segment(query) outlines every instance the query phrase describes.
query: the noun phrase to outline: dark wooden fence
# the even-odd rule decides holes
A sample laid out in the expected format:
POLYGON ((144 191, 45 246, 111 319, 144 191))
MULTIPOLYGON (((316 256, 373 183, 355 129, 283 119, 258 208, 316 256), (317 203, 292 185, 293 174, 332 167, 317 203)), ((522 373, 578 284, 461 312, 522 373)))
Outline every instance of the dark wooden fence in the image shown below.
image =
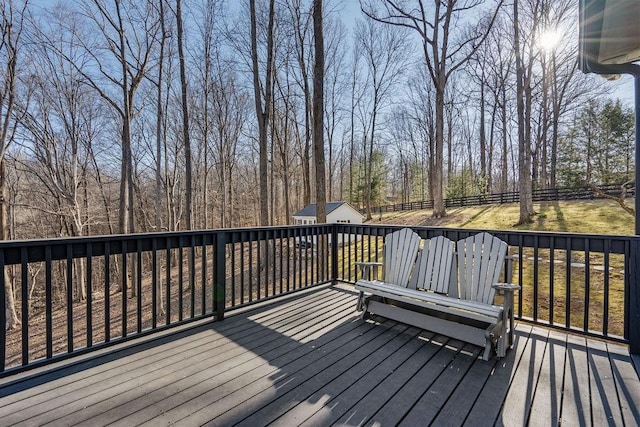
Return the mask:
MULTIPOLYGON (((549 201, 584 200, 599 199, 603 197, 597 195, 590 187, 584 186, 583 187, 542 189, 533 190, 532 195, 534 202, 549 201)), ((482 195, 477 195, 445 199, 445 207, 449 208, 454 207, 465 207, 492 204, 512 203, 519 202, 519 192, 507 192, 482 195)), ((433 200, 411 202, 379 206, 372 208, 372 213, 376 214, 412 210, 433 209, 433 200)), ((598 187, 604 194, 616 197, 620 197, 622 192, 622 184, 609 184, 598 187)), ((626 197, 633 197, 635 194, 635 187, 632 183, 626 190, 626 197)))

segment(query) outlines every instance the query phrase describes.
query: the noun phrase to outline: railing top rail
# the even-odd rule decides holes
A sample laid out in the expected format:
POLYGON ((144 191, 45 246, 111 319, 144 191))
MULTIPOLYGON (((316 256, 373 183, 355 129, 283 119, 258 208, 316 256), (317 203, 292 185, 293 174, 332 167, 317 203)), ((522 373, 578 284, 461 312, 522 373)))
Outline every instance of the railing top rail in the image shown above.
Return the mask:
MULTIPOLYGON (((604 251, 606 244, 608 252, 622 254, 627 252, 629 243, 635 241, 640 241, 640 236, 626 235, 607 235, 541 231, 517 230, 500 230, 456 228, 425 226, 408 226, 425 237, 445 235, 463 238, 482 232, 488 231, 504 240, 511 246, 524 246, 546 248, 553 246, 558 249, 570 247, 575 250, 583 250, 588 246, 589 250, 595 252, 604 251)), ((373 234, 381 237, 391 231, 406 227, 408 225, 388 225, 384 224, 376 225, 364 224, 360 225, 346 224, 338 224, 338 232, 349 233, 365 228, 373 229, 373 234)))
POLYGON ((183 231, 159 232, 90 236, 67 237, 23 240, 12 240, 0 241, 0 249, 4 254, 4 265, 18 264, 22 261, 19 249, 27 251, 27 257, 30 262, 45 261, 46 257, 50 256, 52 260, 66 259, 69 245, 76 257, 84 257, 85 253, 80 248, 92 247, 92 256, 103 256, 107 246, 111 255, 150 250, 152 242, 156 242, 156 249, 160 250, 169 247, 176 247, 193 245, 212 244, 215 235, 235 236, 249 234, 252 239, 259 240, 269 238, 269 234, 277 234, 281 232, 288 234, 302 237, 311 235, 316 232, 325 233, 330 233, 334 224, 312 224, 310 225, 253 227, 226 229, 210 229, 183 231), (46 254, 44 248, 48 248, 49 255, 46 254))

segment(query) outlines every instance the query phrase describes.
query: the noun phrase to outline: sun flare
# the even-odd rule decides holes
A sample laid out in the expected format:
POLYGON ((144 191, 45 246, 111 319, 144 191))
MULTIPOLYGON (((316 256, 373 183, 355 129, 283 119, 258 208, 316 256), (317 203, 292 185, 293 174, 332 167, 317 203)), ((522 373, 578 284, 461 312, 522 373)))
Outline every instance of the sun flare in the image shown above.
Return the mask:
POLYGON ((538 38, 538 42, 537 43, 539 47, 543 50, 547 52, 553 51, 557 46, 560 40, 560 34, 556 28, 548 28, 541 32, 538 38))

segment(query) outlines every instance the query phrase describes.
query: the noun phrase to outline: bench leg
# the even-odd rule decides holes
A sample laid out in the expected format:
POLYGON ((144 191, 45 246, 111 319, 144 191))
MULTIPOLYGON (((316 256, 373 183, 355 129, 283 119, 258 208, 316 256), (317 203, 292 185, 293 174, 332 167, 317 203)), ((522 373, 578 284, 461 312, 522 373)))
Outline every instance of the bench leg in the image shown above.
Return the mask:
POLYGON ((363 311, 365 305, 364 298, 364 292, 360 290, 357 302, 356 309, 358 311, 363 311))
POLYGON ((508 348, 513 348, 514 340, 514 334, 515 324, 513 307, 514 309, 514 292, 510 290, 503 293, 503 306, 502 321, 503 325, 502 330, 504 352, 508 348))
POLYGON ((368 319, 369 315, 368 308, 368 298, 366 297, 365 296, 364 292, 360 291, 356 307, 357 311, 361 311, 361 313, 359 317, 364 320, 368 319))
MULTIPOLYGON (((504 333, 499 337, 499 338, 496 345, 496 353, 498 358, 503 358, 506 354, 506 344, 505 346, 506 337, 504 333)), ((503 329, 504 331, 504 327, 503 325, 503 329)))
POLYGON ((515 325, 514 318, 513 307, 513 303, 509 314, 509 348, 513 348, 514 342, 515 325))
POLYGON ((490 357, 492 346, 492 328, 491 328, 485 331, 485 347, 482 359, 485 361, 488 361, 490 357))

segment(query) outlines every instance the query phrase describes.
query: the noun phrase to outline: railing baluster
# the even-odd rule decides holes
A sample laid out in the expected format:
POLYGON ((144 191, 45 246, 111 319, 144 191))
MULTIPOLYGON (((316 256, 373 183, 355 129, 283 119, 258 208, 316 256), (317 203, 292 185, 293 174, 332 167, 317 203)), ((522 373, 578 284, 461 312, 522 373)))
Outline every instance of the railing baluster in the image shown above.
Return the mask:
MULTIPOLYGON (((235 256, 236 250, 236 245, 235 241, 230 242, 231 248, 231 307, 234 307, 236 304, 236 279, 235 281, 236 276, 235 272, 236 266, 235 256)), ((214 307, 215 310, 215 304, 214 307)))
MULTIPOLYGON (((524 292, 523 283, 523 261, 524 257, 523 248, 523 238, 521 234, 518 239, 518 273, 519 271, 518 278, 518 284, 521 288, 518 294, 518 318, 522 318, 523 314, 523 290, 524 292)), ((459 240, 457 236, 456 241, 459 240)))
POLYGON ((252 234, 253 233, 249 232, 249 239, 248 246, 249 250, 248 255, 248 266, 249 294, 249 302, 253 301, 253 261, 252 263, 253 255, 253 245, 252 234))
POLYGON ((244 245, 245 241, 244 237, 246 232, 242 231, 240 234, 240 292, 240 304, 244 304, 245 300, 245 274, 244 251, 245 253, 244 245))
POLYGON ((534 269, 533 273, 534 277, 533 284, 533 320, 537 322, 538 320, 539 291, 538 281, 539 277, 539 264, 538 260, 539 256, 539 241, 538 236, 534 236, 534 251, 533 256, 534 260, 534 269))
MULTIPOLYGON (((351 281, 353 276, 352 275, 352 267, 354 264, 352 261, 351 255, 352 251, 351 232, 352 231, 351 226, 349 231, 348 238, 348 253, 347 251, 348 258, 348 262, 349 270, 347 275, 346 278, 351 281)), ((343 270, 344 272, 344 267, 343 270)))
POLYGON ((550 258, 549 263, 550 267, 549 286, 549 324, 554 326, 554 292, 555 256, 555 237, 550 237, 550 258))
POLYGON ((66 285, 66 300, 67 308, 66 306, 67 329, 67 352, 69 353, 73 352, 74 346, 73 319, 73 247, 70 243, 66 245, 66 285))
POLYGON ((127 241, 125 239, 122 243, 122 253, 121 255, 122 265, 121 303, 122 335, 123 338, 127 336, 128 328, 128 306, 127 308, 128 290, 127 288, 128 284, 128 274, 127 270, 128 256, 127 251, 128 249, 126 245, 127 241))
POLYGON ((21 250, 21 285, 22 311, 21 315, 22 331, 21 341, 22 349, 22 365, 25 366, 29 363, 29 307, 28 278, 28 259, 27 248, 23 247, 21 250))
POLYGON ((585 295, 584 300, 584 307, 583 328, 584 332, 589 332, 589 319, 590 297, 591 290, 590 283, 590 256, 589 239, 584 239, 585 266, 584 269, 585 274, 584 291, 585 295))
POLYGON ((45 248, 45 303, 46 307, 45 309, 46 315, 46 358, 50 360, 53 356, 53 330, 52 307, 52 265, 51 246, 47 245, 45 248))
POLYGON ((136 303, 137 333, 141 333, 143 328, 142 313, 142 254, 141 241, 136 239, 136 267, 135 271, 136 289, 136 303))
POLYGON ((297 231, 298 239, 297 243, 298 243, 295 254, 297 259, 298 267, 298 273, 297 288, 294 282, 294 290, 300 287, 302 282, 302 252, 304 248, 302 244, 302 236, 303 228, 299 228, 297 231))
POLYGON ((258 231, 256 240, 257 252, 256 258, 257 266, 257 272, 256 270, 257 278, 257 300, 260 300, 262 296, 262 257, 262 253, 261 249, 263 241, 261 237, 261 233, 258 231))
POLYGON ((182 321, 184 317, 184 299, 183 295, 184 291, 184 245, 182 235, 180 235, 178 243, 178 301, 179 307, 178 309, 179 313, 178 320, 182 321))
POLYGON ((603 315, 602 317, 603 321, 602 332, 604 336, 608 335, 609 307, 609 288, 610 266, 610 254, 611 240, 607 238, 604 242, 604 282, 603 286, 604 290, 603 301, 603 315))
POLYGON ((280 232, 273 231, 272 240, 272 246, 274 259, 272 273, 273 290, 273 294, 282 293, 283 288, 282 283, 282 271, 283 263, 282 256, 283 258, 282 249, 282 236, 280 232), (279 259, 277 264, 276 256, 277 246, 277 239, 279 239, 280 247, 281 249, 279 259), (280 274, 279 287, 276 286, 277 278, 277 273, 278 269, 275 266, 279 264, 279 270, 280 274), (280 289, 277 291, 278 287, 280 289))
POLYGON ((287 256, 286 267, 286 289, 288 293, 290 290, 291 268, 290 269, 291 249, 291 229, 287 227, 286 232, 286 252, 287 256))
POLYGON ((626 302, 625 307, 625 326, 627 326, 628 335, 626 335, 629 342, 629 351, 633 354, 640 354, 640 239, 637 238, 629 242, 630 247, 629 256, 630 260, 629 271, 629 279, 628 286, 625 287, 625 297, 626 302))
POLYGON ((267 265, 265 269, 267 273, 266 277, 267 285, 270 284, 271 290, 271 296, 275 296, 278 295, 277 277, 278 266, 277 253, 276 254, 277 246, 276 244, 277 236, 276 230, 272 229, 265 231, 268 238, 266 245, 265 244, 267 255, 267 265))
POLYGON ((110 309, 111 305, 110 298, 110 247, 108 242, 104 242, 104 281, 105 303, 104 320, 105 342, 111 342, 110 328, 111 322, 110 309))
POLYGON ((6 311, 7 307, 6 296, 5 267, 4 250, 0 250, 0 372, 5 371, 6 361, 7 328, 1 326, 6 324, 7 320, 6 311))
POLYGON ((623 337, 628 340, 631 334, 630 328, 631 318, 629 311, 630 303, 630 290, 631 286, 636 286, 637 284, 634 279, 639 279, 632 274, 632 268, 637 275, 637 267, 633 266, 635 260, 632 257, 632 246, 638 247, 638 245, 632 245, 631 241, 625 242, 624 259, 624 279, 625 283, 624 290, 624 326, 623 337))
POLYGON ((571 238, 567 236, 566 259, 566 269, 565 292, 565 328, 570 330, 571 326, 571 291, 572 261, 571 238))
POLYGON ((151 239, 152 275, 151 293, 152 295, 152 315, 151 324, 152 329, 156 329, 157 325, 157 316, 158 294, 157 290, 158 284, 158 274, 159 276, 157 257, 158 257, 157 248, 157 241, 155 237, 152 237, 151 239))
POLYGON ((189 274, 190 300, 190 317, 192 320, 195 316, 195 259, 195 245, 194 236, 192 233, 190 236, 190 244, 188 258, 189 266, 188 270, 189 274))
POLYGON ((86 292, 87 296, 86 303, 87 312, 86 316, 87 332, 86 337, 87 341, 86 343, 87 347, 92 347, 93 343, 93 310, 92 287, 92 245, 88 244, 86 247, 86 292))
POLYGON ((166 238, 165 267, 165 293, 166 291, 165 300, 165 309, 166 311, 165 322, 166 326, 171 324, 171 241, 169 237, 166 238))
POLYGON ((215 234, 214 243, 214 283, 213 288, 215 304, 214 309, 217 320, 223 320, 224 316, 226 296, 225 294, 226 286, 226 255, 225 257, 226 243, 225 235, 222 231, 215 234))
MULTIPOLYGON (((206 295, 207 285, 206 287, 207 279, 207 268, 206 243, 203 235, 201 247, 201 313, 202 315, 206 314, 206 295)), ((214 311, 214 307, 212 307, 212 312, 214 311)))

